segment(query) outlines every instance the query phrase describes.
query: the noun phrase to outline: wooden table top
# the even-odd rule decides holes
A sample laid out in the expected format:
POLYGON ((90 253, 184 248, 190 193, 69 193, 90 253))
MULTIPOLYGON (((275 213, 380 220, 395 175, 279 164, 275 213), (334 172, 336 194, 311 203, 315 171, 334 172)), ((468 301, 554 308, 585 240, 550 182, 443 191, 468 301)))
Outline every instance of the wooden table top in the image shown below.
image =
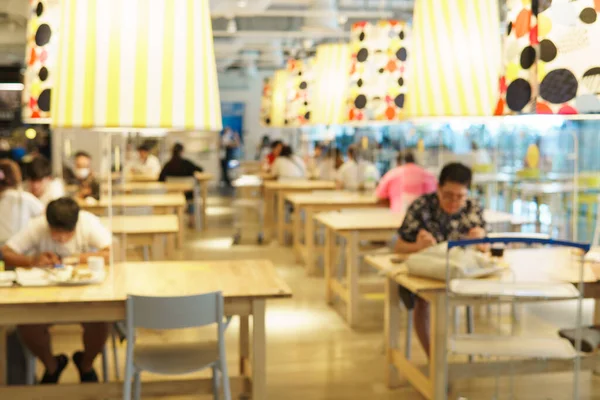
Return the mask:
POLYGON ((513 225, 521 225, 535 222, 535 217, 530 217, 520 216, 514 215, 510 213, 494 210, 484 209, 484 219, 487 224, 494 224, 509 223, 513 225))
POLYGON ((382 209, 374 208, 371 210, 349 210, 337 212, 328 212, 318 214, 315 219, 326 226, 336 231, 366 231, 371 230, 398 229, 401 225, 404 219, 404 213, 394 213, 387 209, 382 209))
POLYGON ((0 288, 0 307, 4 305, 52 304, 57 303, 88 303, 123 302, 128 294, 159 296, 176 296, 200 294, 220 290, 226 299, 257 299, 288 298, 292 296, 291 289, 278 275, 272 263, 266 260, 257 260, 237 261, 177 261, 143 262, 116 264, 114 268, 114 278, 109 277, 100 285, 75 286, 35 287, 26 288, 20 287, 0 288))
MULTIPOLYGON (((579 257, 573 255, 570 249, 564 248, 536 248, 532 249, 522 249, 506 250, 504 260, 508 265, 517 281, 530 282, 566 282, 577 283, 579 278, 579 257)), ((393 263, 392 260, 403 256, 395 254, 388 254, 384 255, 369 255, 364 258, 368 264, 381 271, 401 285, 416 293, 426 291, 434 291, 445 290, 445 282, 441 281, 413 276, 409 275, 406 266, 400 263, 393 263)), ((584 267, 584 282, 593 283, 600 281, 600 265, 595 263, 586 263, 584 267)))
POLYGON ((301 206, 320 205, 365 205, 365 206, 377 204, 378 199, 376 197, 373 193, 366 193, 343 191, 333 191, 330 193, 293 193, 289 194, 284 198, 292 204, 301 206))
MULTIPOLYGON (((185 196, 181 193, 168 193, 166 194, 147 194, 117 195, 111 197, 112 207, 182 207, 186 205, 186 201, 185 196)), ((109 198, 105 196, 100 201, 93 203, 81 202, 79 206, 83 209, 106 208, 109 206, 109 198)))
POLYGON ((179 218, 175 215, 149 215, 131 216, 115 215, 110 219, 107 217, 100 218, 103 224, 108 228, 110 223, 113 234, 142 234, 165 233, 174 233, 179 232, 179 218))
POLYGON ((264 182, 264 187, 268 189, 279 190, 325 190, 330 189, 332 190, 336 188, 336 184, 332 181, 318 180, 300 180, 282 180, 268 181, 264 182))
POLYGON ((243 175, 237 179, 233 181, 232 185, 235 187, 262 187, 263 185, 263 181, 261 177, 254 175, 243 175))

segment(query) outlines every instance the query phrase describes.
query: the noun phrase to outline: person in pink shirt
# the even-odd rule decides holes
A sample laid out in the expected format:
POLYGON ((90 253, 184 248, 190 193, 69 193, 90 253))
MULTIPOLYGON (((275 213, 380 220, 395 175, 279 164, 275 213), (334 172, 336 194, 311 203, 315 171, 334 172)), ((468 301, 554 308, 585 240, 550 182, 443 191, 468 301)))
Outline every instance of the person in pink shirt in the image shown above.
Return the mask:
POLYGON ((412 153, 408 152, 404 153, 399 153, 397 160, 397 167, 387 172, 381 180, 376 190, 376 196, 383 201, 389 201, 390 207, 393 212, 405 212, 412 202, 422 195, 434 192, 437 188, 437 180, 435 176, 415 163, 415 159, 412 153))

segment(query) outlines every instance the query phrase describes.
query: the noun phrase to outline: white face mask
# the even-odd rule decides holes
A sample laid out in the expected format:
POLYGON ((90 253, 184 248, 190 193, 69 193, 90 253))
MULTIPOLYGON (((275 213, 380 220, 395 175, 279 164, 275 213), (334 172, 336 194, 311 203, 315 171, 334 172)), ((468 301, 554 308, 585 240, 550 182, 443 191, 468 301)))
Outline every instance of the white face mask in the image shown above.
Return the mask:
POLYGON ((90 174, 90 169, 88 168, 79 168, 75 170, 75 174, 77 178, 82 180, 87 178, 90 174))

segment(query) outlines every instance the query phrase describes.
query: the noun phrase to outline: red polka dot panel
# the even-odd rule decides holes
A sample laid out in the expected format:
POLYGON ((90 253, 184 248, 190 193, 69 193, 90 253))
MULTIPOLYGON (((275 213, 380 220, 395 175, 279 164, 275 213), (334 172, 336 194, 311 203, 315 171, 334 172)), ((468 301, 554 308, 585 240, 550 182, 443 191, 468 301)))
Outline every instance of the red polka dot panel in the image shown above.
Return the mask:
POLYGON ((405 22, 390 20, 376 23, 362 22, 354 24, 351 31, 351 45, 352 58, 350 84, 348 102, 348 116, 350 121, 376 121, 401 120, 404 114, 404 106, 407 94, 407 65, 410 55, 410 28, 405 22))
POLYGON ((272 78, 265 78, 263 82, 263 88, 261 98, 260 117, 260 121, 262 125, 268 127, 272 125, 271 119, 272 103, 272 78))
POLYGON ((287 68, 289 80, 288 82, 286 116, 285 121, 287 126, 295 127, 305 125, 311 123, 311 95, 314 88, 314 70, 315 58, 309 58, 301 60, 295 59, 290 59, 287 64, 287 68))
POLYGON ((32 123, 47 123, 51 117, 51 95, 55 80, 53 66, 56 62, 58 37, 56 28, 60 19, 59 10, 60 0, 29 0, 29 19, 27 31, 26 68, 24 79, 25 87, 23 91, 23 120, 32 123))
POLYGON ((600 113, 600 33, 599 2, 594 0, 578 0, 569 2, 553 1, 539 16, 540 59, 537 68, 539 87, 539 102, 554 114, 579 114, 600 113))

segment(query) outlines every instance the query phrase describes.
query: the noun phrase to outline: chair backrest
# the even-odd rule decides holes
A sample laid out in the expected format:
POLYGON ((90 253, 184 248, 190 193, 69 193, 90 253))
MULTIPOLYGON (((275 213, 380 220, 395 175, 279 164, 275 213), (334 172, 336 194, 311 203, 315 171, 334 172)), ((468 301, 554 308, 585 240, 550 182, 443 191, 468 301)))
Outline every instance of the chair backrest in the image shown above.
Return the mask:
POLYGON ((213 292, 204 294, 178 297, 158 297, 129 295, 127 301, 127 327, 131 334, 135 328, 141 328, 157 330, 167 330, 200 327, 216 323, 220 325, 223 321, 224 304, 222 292, 213 292))

